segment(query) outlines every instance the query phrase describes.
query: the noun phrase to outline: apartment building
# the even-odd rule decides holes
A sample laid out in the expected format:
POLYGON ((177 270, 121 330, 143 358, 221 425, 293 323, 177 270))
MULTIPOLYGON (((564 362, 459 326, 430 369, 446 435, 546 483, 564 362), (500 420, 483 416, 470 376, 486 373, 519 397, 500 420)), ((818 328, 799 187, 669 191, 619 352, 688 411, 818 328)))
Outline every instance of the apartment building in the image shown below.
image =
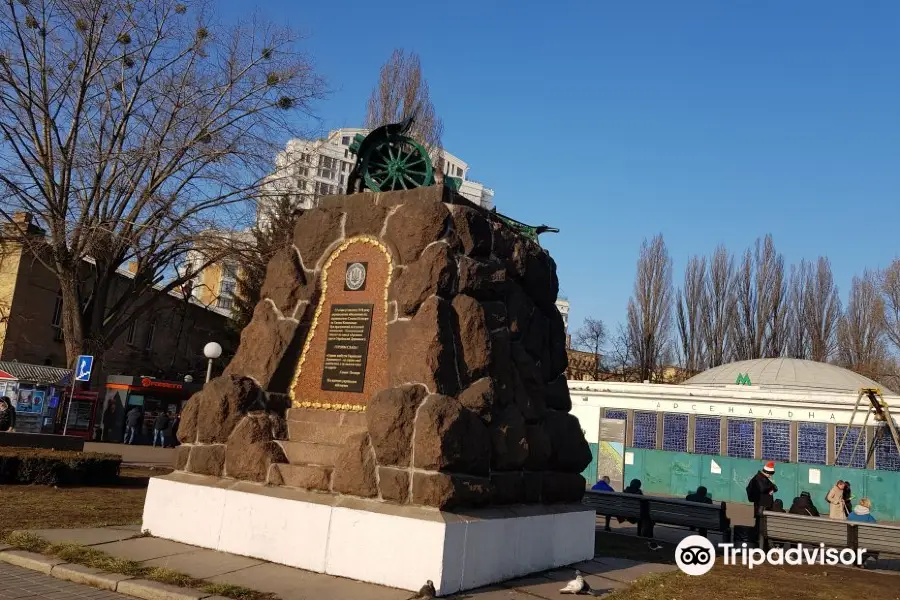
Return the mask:
MULTIPOLYGON (((277 198, 287 194, 296 199, 296 208, 306 209, 313 208, 321 196, 345 193, 347 178, 357 158, 348 149, 356 134, 366 135, 369 130, 357 128, 344 128, 331 131, 326 138, 315 140, 291 139, 276 159, 276 168, 265 187, 264 198, 277 198)), ((442 149, 442 168, 445 175, 462 179, 460 193, 472 202, 488 209, 493 208, 493 190, 484 186, 481 182, 469 179, 469 165, 458 157, 442 149)))

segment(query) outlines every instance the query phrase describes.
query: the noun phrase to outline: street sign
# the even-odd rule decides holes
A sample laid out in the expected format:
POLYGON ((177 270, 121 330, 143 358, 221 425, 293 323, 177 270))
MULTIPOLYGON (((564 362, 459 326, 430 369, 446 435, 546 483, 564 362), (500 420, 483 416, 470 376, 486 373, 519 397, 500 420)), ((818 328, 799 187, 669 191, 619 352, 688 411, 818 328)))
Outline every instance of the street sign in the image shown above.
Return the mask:
POLYGON ((75 381, 82 382, 86 382, 90 381, 94 357, 89 355, 80 355, 76 362, 75 377, 75 381))

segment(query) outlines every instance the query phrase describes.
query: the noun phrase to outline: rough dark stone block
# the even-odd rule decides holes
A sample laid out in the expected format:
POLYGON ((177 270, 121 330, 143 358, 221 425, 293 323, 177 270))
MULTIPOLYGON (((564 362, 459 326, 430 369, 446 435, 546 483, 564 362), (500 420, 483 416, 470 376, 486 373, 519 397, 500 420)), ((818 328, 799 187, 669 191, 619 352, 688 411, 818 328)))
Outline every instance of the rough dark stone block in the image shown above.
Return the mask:
POLYGON ((295 247, 291 246, 278 251, 269 263, 259 297, 271 299, 282 314, 293 318, 295 309, 301 301, 308 301, 312 296, 314 286, 308 286, 305 273, 301 264, 299 254, 295 247))
POLYGON ((294 244, 298 250, 305 268, 309 270, 316 269, 326 250, 341 237, 341 225, 342 215, 341 211, 316 208, 304 212, 297 220, 294 231, 294 244))
POLYGON ((459 392, 460 386, 454 348, 452 310, 448 302, 433 295, 423 303, 416 315, 409 321, 391 323, 388 327, 389 380, 391 385, 401 385, 411 382, 423 384, 430 390, 449 395, 455 395, 459 392))
POLYGON ((490 466, 491 448, 490 438, 486 427, 476 415, 462 406, 457 400, 448 396, 434 394, 427 397, 416 417, 416 423, 414 445, 414 467, 427 470, 456 472, 477 475, 487 475, 490 466))
POLYGON ((367 425, 379 464, 388 465, 408 466, 411 454, 415 415, 418 407, 427 393, 424 387, 416 385, 405 385, 399 387, 386 389, 375 395, 368 405, 366 412, 367 425))
POLYGON ((409 264, 416 260, 422 252, 429 244, 438 240, 447 232, 450 215, 446 206, 441 202, 424 200, 417 202, 407 202, 399 206, 388 218, 385 236, 398 251, 400 264, 409 264))
POLYGON ((476 507, 489 503, 491 498, 491 487, 489 478, 471 477, 445 473, 431 473, 415 472, 413 476, 412 499, 413 504, 435 507, 444 510, 451 510, 464 507, 476 507))
POLYGON ((425 300, 435 294, 448 299, 452 295, 456 274, 456 264, 450 253, 450 247, 443 242, 426 247, 419 259, 404 268, 391 284, 389 299, 396 302, 398 316, 413 316, 425 300))
POLYGON ((409 471, 385 467, 378 467, 378 475, 381 497, 385 500, 401 504, 405 504, 409 502, 410 475, 409 471))
POLYGON ((378 495, 378 488, 376 484, 375 461, 369 439, 369 435, 364 432, 353 435, 349 438, 340 452, 335 462, 332 480, 332 490, 339 493, 349 494, 362 497, 373 497, 378 495))

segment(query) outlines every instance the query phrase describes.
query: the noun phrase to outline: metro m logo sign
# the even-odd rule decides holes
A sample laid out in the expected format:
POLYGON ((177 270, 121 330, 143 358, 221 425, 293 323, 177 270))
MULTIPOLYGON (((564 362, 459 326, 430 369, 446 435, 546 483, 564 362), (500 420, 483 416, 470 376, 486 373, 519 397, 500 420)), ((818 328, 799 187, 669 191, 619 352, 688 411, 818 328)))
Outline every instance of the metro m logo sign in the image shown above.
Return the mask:
POLYGON ((739 385, 752 386, 751 381, 748 374, 740 373, 737 377, 735 384, 739 385))

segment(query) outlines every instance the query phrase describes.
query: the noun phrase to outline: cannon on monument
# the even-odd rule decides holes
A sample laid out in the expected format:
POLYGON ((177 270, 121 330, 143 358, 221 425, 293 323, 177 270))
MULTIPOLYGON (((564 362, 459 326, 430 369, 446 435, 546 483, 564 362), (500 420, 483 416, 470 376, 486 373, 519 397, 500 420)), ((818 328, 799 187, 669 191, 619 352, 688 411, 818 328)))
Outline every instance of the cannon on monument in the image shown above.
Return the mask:
MULTIPOLYGON (((434 185, 436 181, 434 168, 427 150, 423 145, 407 135, 415 120, 415 112, 400 123, 384 125, 373 130, 367 135, 356 134, 349 147, 349 151, 356 156, 356 162, 348 177, 346 194, 362 193, 366 189, 375 192, 405 190, 434 185)), ((558 229, 545 225, 531 226, 501 214, 494 209, 488 214, 522 236, 536 242, 541 233, 559 233, 558 229)), ((455 191, 460 189, 463 180, 443 175, 443 185, 455 191)))
MULTIPOLYGON (((359 193, 366 189, 377 192, 404 190, 433 185, 435 181, 435 173, 429 154, 425 147, 407 134, 415 121, 415 112, 400 123, 384 125, 373 130, 367 135, 356 134, 349 147, 349 151, 356 156, 356 162, 348 177, 347 194, 359 193)), ((445 185, 458 190, 461 180, 445 177, 445 185)))

